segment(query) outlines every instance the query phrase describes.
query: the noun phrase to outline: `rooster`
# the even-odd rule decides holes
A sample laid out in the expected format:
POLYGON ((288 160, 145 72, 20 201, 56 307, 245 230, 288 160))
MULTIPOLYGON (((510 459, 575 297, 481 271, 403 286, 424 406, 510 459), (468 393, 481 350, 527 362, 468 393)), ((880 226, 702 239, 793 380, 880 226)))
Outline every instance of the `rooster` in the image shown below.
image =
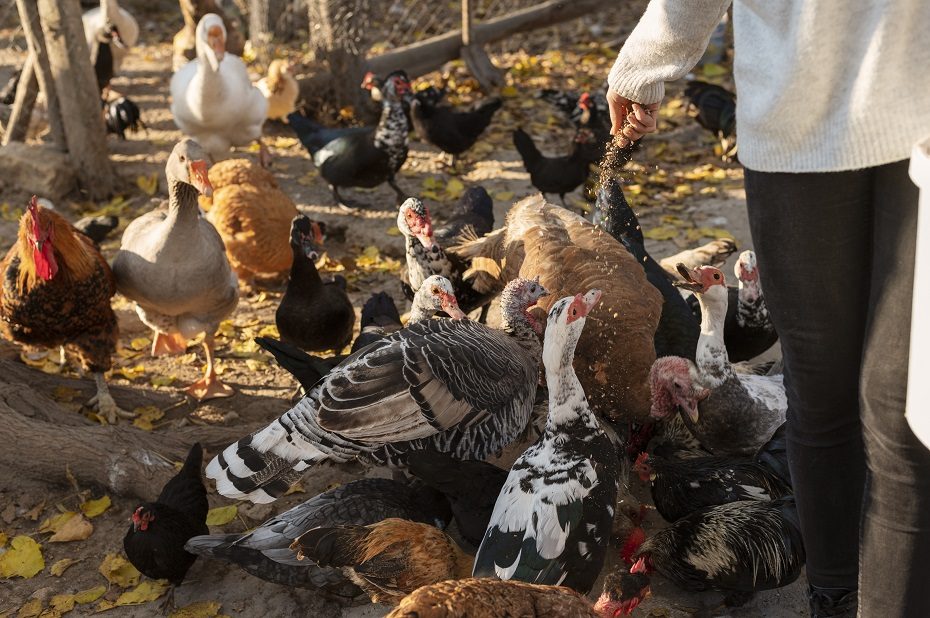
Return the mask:
POLYGON ((82 371, 94 373, 98 393, 89 401, 111 425, 119 416, 132 417, 117 406, 109 391, 103 375, 110 368, 118 337, 118 324, 109 301, 116 291, 113 274, 92 240, 77 230, 58 214, 39 205, 37 197, 33 196, 26 212, 20 220, 18 238, 0 264, 3 279, 0 300, 0 332, 4 337, 28 346, 63 347, 79 356, 82 371))
POLYGON ((311 559, 321 566, 339 567, 355 583, 368 593, 373 602, 395 605, 408 594, 423 586, 451 579, 462 579, 471 576, 472 558, 461 550, 444 532, 430 525, 396 518, 390 518, 369 526, 338 526, 314 528, 296 539, 291 546, 298 556, 311 559))
POLYGON ((131 525, 123 540, 124 550, 130 562, 143 574, 153 579, 167 579, 173 586, 165 602, 171 604, 174 587, 181 584, 197 556, 188 552, 183 548, 189 538, 210 533, 205 520, 209 507, 201 474, 203 454, 201 444, 195 443, 189 453, 179 473, 167 482, 155 502, 142 503, 135 508, 131 517, 131 525))

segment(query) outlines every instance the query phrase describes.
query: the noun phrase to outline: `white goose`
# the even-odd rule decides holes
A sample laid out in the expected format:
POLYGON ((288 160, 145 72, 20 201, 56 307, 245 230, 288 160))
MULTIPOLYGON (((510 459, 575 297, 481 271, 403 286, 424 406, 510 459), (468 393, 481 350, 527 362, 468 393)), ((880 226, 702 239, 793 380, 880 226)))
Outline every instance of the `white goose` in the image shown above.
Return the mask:
POLYGON ((85 35, 89 49, 93 49, 98 36, 102 32, 107 28, 108 24, 113 24, 119 33, 119 37, 124 47, 112 46, 114 74, 118 74, 123 60, 131 48, 135 46, 139 37, 139 27, 135 18, 127 11, 119 6, 117 0, 100 0, 100 6, 87 11, 82 15, 82 19, 85 35))
POLYGON ((730 362, 724 342, 724 326, 728 302, 728 293, 723 272, 708 265, 691 270, 679 264, 679 272, 687 280, 676 284, 694 292, 700 303, 702 315, 701 331, 696 354, 696 363, 677 357, 663 357, 655 362, 651 374, 653 400, 652 415, 661 419, 680 410, 682 419, 704 448, 717 455, 752 455, 786 419, 787 401, 782 375, 768 375, 762 376, 737 373, 730 362))
POLYGON ((226 32, 221 16, 211 13, 201 18, 196 30, 196 42, 197 58, 178 69, 172 77, 170 88, 172 97, 171 110, 176 124, 184 134, 194 138, 215 159, 224 156, 232 146, 242 146, 259 140, 262 162, 266 162, 267 154, 260 142, 262 125, 266 117, 268 102, 259 90, 251 84, 245 65, 240 58, 225 52, 226 32))

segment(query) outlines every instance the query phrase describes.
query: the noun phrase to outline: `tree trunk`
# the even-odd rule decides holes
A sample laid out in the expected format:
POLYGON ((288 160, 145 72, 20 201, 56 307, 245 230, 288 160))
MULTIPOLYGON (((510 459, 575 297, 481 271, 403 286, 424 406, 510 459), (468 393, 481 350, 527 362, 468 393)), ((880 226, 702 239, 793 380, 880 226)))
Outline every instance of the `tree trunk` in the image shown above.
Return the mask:
POLYGON ((309 36, 310 48, 317 63, 323 67, 320 72, 330 74, 334 78, 326 81, 327 87, 321 91, 304 93, 312 101, 328 102, 339 107, 352 106, 361 111, 371 107, 370 94, 360 87, 365 71, 365 57, 367 46, 364 41, 364 30, 369 21, 370 9, 370 0, 308 0, 309 36))
POLYGON ((90 198, 96 200, 106 198, 113 193, 115 176, 107 155, 106 134, 97 83, 85 37, 78 0, 38 0, 38 8, 52 75, 58 99, 67 150, 77 172, 80 185, 90 198))
POLYGON ((41 92, 45 95, 47 113, 50 132, 50 138, 55 149, 63 151, 67 149, 59 104, 45 41, 42 31, 37 4, 31 0, 17 0, 17 6, 30 54, 38 61, 36 67, 36 75, 41 92))
MULTIPOLYGON (((0 360, 0 414, 4 428, 4 446, 0 451, 0 470, 54 483, 67 483, 67 470, 81 483, 99 486, 118 495, 130 495, 151 499, 177 470, 171 462, 182 461, 191 445, 198 441, 213 454, 258 427, 186 427, 165 432, 147 432, 126 424, 103 426, 88 423, 83 416, 66 410, 41 392, 59 386, 83 388, 82 394, 90 395, 94 391, 93 383, 46 375, 9 360, 0 360)), ((112 395, 124 407, 130 409, 142 405, 167 405, 171 400, 170 395, 111 386, 112 395)))

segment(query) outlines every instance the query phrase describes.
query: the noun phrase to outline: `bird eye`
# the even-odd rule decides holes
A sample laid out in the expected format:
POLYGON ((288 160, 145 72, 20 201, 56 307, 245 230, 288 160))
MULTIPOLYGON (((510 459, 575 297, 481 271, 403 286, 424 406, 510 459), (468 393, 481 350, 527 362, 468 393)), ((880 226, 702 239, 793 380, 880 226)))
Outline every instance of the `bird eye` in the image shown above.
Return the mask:
POLYGON ((185 156, 184 155, 180 155, 179 158, 180 161, 182 162, 186 160, 185 156))
POLYGON ((715 280, 719 280, 720 278, 720 274, 718 273, 714 273, 713 277, 715 280))

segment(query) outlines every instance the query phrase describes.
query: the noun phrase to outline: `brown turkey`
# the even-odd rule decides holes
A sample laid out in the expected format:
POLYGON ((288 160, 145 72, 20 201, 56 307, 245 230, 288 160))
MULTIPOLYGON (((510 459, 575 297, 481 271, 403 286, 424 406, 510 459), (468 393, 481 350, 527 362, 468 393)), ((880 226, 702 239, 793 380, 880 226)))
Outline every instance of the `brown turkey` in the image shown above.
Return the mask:
POLYGON ((655 358, 654 337, 662 307, 662 296, 648 281, 642 268, 625 248, 610 235, 579 216, 548 202, 540 194, 521 200, 510 209, 505 226, 481 238, 464 242, 452 250, 473 262, 467 276, 472 276, 473 288, 481 293, 498 291, 516 277, 538 277, 550 294, 538 303, 546 311, 560 298, 595 288, 602 290, 604 296, 591 313, 591 328, 585 329, 577 346, 574 367, 594 412, 612 419, 642 422, 648 419, 650 406, 649 371, 655 358))

